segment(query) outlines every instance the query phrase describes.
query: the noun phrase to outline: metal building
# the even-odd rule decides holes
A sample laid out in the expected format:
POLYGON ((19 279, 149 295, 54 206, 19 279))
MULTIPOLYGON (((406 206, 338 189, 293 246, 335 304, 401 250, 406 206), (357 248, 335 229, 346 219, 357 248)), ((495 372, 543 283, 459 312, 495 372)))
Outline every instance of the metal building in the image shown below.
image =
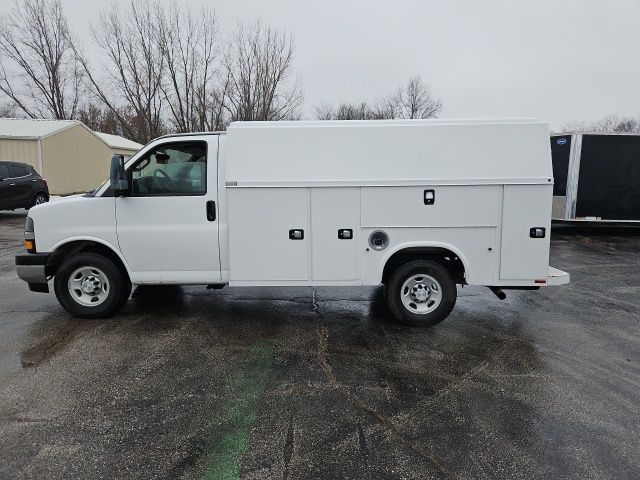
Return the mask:
POLYGON ((553 219, 557 222, 573 223, 602 222, 625 224, 640 222, 640 135, 621 133, 569 133, 562 135, 558 134, 551 137, 551 144, 554 178, 553 219))
POLYGON ((108 175, 110 160, 115 153, 131 157, 142 145, 118 136, 94 132, 77 120, 41 120, 1 118, 0 123, 0 160, 10 160, 30 164, 47 180, 51 194, 65 194, 88 191, 102 183, 108 175))

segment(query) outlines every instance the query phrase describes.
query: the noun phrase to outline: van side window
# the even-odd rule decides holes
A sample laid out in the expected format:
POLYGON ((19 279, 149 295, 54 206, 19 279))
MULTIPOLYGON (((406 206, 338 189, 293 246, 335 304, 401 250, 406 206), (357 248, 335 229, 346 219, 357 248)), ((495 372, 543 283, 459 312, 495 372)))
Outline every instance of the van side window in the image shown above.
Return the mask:
POLYGON ((0 163, 0 178, 9 178, 9 173, 8 166, 6 165, 1 165, 0 163))
POLYGON ((206 191, 206 142, 199 141, 197 142, 185 142, 165 144, 156 147, 139 160, 131 169, 132 194, 140 196, 204 195, 206 191))

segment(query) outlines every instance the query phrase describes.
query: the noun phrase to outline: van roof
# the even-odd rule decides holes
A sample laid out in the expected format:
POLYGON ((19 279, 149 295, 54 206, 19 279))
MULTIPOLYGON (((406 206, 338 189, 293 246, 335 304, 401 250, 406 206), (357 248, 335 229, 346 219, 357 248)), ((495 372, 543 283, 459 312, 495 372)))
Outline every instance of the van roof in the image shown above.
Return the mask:
POLYGON ((530 119, 482 119, 478 120, 434 119, 432 120, 272 122, 237 122, 230 125, 226 144, 227 160, 227 181, 238 186, 386 185, 466 183, 551 183, 552 173, 548 125, 540 120, 530 119))
POLYGON ((373 120, 322 120, 280 121, 237 121, 230 124, 229 129, 246 128, 286 128, 325 127, 329 128, 338 127, 374 127, 397 126, 413 126, 446 125, 508 124, 521 123, 543 123, 542 120, 531 118, 483 118, 475 119, 453 118, 431 118, 429 119, 395 119, 373 120))

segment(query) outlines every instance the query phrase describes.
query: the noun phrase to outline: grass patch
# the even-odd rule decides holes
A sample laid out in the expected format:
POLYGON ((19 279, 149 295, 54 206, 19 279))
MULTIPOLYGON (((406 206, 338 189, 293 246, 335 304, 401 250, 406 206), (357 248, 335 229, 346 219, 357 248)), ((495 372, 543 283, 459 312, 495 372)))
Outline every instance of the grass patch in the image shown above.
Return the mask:
POLYGON ((272 365, 275 348, 273 340, 260 340, 250 347, 241 362, 239 370, 234 376, 228 386, 224 401, 220 405, 216 414, 221 419, 216 428, 216 433, 212 435, 209 443, 206 468, 202 478, 206 480, 229 480, 239 478, 240 459, 248 447, 252 425, 257 417, 262 396, 266 386, 267 377, 272 365))

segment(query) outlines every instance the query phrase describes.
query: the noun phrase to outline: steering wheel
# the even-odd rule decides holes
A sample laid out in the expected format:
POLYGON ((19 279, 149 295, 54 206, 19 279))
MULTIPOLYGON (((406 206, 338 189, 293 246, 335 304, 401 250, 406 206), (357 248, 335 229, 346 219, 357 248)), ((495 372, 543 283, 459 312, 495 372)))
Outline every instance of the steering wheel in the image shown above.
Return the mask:
POLYGON ((153 173, 154 178, 155 177, 158 177, 157 173, 161 174, 162 177, 172 185, 173 183, 173 181, 165 171, 159 168, 156 168, 153 173))

